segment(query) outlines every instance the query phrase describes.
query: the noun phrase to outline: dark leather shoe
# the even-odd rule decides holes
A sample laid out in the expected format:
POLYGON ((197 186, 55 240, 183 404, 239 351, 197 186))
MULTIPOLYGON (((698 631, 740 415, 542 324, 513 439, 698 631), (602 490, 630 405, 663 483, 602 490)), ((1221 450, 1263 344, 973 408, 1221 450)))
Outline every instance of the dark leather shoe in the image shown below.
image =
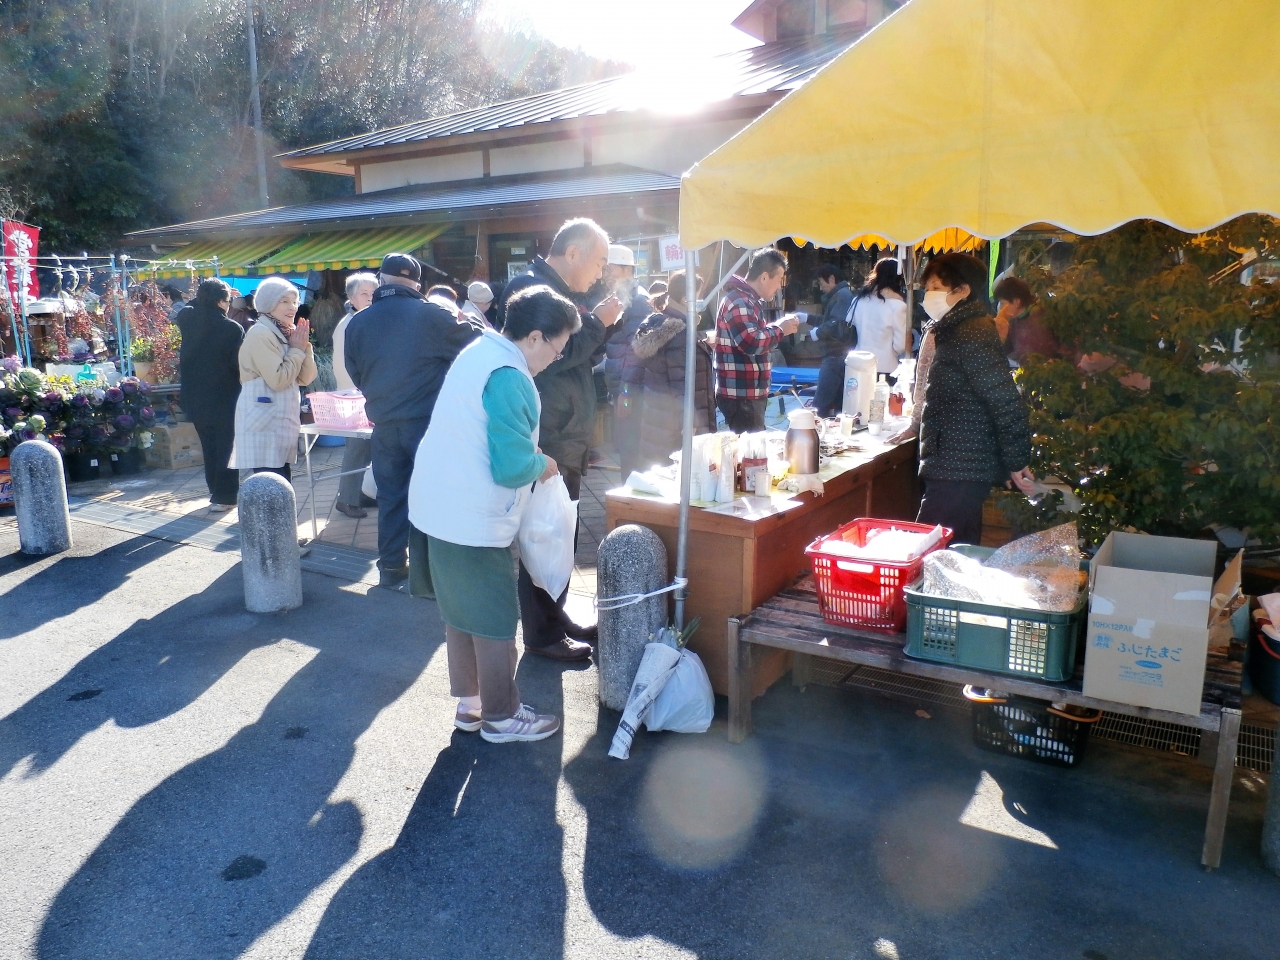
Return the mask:
POLYGON ((366 510, 360 507, 351 506, 338 501, 335 505, 336 510, 346 516, 355 519, 359 519, 366 518, 368 515, 366 510))
POLYGON ((379 574, 379 586, 386 588, 397 589, 408 577, 408 569, 407 567, 395 569, 380 569, 379 574))
POLYGON ((534 647, 526 646, 525 652, 558 661, 566 662, 579 661, 589 659, 592 653, 591 645, 575 640, 567 638, 549 646, 534 647))
POLYGON ((593 646, 598 642, 598 629, 597 625, 584 626, 568 621, 563 626, 564 632, 572 639, 584 642, 593 646))

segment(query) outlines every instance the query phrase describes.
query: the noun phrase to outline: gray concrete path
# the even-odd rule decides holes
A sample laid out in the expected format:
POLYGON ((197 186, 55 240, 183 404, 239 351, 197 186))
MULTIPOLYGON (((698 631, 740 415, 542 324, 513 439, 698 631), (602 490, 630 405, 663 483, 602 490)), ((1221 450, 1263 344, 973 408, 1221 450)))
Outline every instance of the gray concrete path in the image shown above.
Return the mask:
POLYGON ((434 604, 307 571, 304 608, 278 616, 245 613, 235 552, 177 544, 76 521, 72 552, 40 560, 19 556, 12 521, 0 518, 0 960, 295 958, 346 960, 410 958, 760 958, 1024 958, 1272 960, 1280 939, 1280 884, 1258 857, 1264 777, 1239 770, 1222 870, 1207 875, 1198 867, 1209 771, 1194 763, 1095 742, 1082 768, 1067 772, 976 751, 964 714, 820 688, 775 687, 758 704, 756 737, 730 747, 719 722, 707 736, 638 734, 629 762, 605 757, 617 716, 596 707, 594 671, 524 658, 517 677, 526 700, 564 716, 564 734, 537 745, 490 745, 452 728, 440 622, 434 604))

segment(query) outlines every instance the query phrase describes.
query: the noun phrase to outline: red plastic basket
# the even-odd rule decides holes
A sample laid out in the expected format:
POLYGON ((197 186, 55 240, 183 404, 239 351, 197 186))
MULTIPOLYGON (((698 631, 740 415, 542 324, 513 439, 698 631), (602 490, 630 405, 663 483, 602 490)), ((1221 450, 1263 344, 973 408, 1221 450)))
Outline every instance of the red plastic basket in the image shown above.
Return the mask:
MULTIPOLYGON (((902 521, 859 518, 816 540, 805 549, 811 560, 816 588, 824 619, 830 623, 850 625, 891 632, 902 632, 906 626, 907 606, 903 588, 920 577, 924 555, 907 562, 886 561, 842 556, 824 550, 830 542, 843 541, 862 547, 871 531, 898 530, 916 533, 929 533, 933 526, 902 521)), ((952 529, 944 528, 943 536, 929 552, 946 547, 953 537, 952 529)))
POLYGON ((365 397, 358 395, 353 396, 330 392, 313 392, 308 395, 315 425, 319 426, 343 429, 363 429, 371 426, 365 414, 365 397))

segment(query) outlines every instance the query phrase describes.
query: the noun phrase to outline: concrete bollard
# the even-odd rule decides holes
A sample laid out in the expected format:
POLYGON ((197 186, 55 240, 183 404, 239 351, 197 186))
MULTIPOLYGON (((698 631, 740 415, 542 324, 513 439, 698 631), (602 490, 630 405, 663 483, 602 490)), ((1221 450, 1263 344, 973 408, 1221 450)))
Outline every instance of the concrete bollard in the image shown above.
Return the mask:
POLYGON ((291 484, 275 473, 253 474, 240 488, 238 508, 246 608, 252 612, 267 613, 280 612, 300 607, 303 603, 300 557, 297 536, 295 496, 291 484))
POLYGON ((31 555, 47 555, 69 550, 72 545, 66 487, 61 456, 56 447, 46 441, 30 440, 17 445, 10 457, 10 468, 21 552, 31 555))
POLYGON ((1273 872, 1280 876, 1280 738, 1278 736, 1270 774, 1269 793, 1264 820, 1261 849, 1265 865, 1273 872))
MULTIPOLYGON (((650 635, 668 623, 668 593, 615 609, 600 609, 598 623, 599 634, 597 655, 600 701, 609 708, 622 712, 650 635)), ((601 601, 626 595, 650 593, 667 585, 667 556, 663 542, 654 532, 642 526, 628 524, 614 528, 599 546, 597 568, 597 593, 601 601)))

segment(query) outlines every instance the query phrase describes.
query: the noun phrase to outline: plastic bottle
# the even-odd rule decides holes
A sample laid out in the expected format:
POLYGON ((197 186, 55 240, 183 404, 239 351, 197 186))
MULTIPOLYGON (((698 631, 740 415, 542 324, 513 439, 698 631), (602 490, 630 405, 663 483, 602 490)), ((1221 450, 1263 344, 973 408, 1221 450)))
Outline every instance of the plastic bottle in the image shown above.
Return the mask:
POLYGON ((869 423, 883 423, 889 396, 889 386, 885 375, 881 373, 875 386, 869 410, 869 423))
POLYGON ((842 413, 849 417, 859 416, 859 423, 866 424, 869 418, 871 401, 875 383, 876 369, 876 355, 870 352, 854 350, 847 354, 845 366, 845 386, 842 413))

